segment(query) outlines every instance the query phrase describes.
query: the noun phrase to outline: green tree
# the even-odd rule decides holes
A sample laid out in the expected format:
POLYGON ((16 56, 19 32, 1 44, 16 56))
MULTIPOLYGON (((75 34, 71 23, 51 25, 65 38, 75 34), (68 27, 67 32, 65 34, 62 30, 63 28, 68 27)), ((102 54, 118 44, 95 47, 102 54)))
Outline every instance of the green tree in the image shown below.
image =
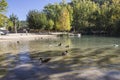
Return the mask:
POLYGON ((28 13, 27 20, 31 29, 41 29, 54 30, 63 31, 67 31, 71 30, 71 26, 72 26, 72 30, 74 29, 75 31, 82 32, 104 32, 111 35, 115 35, 119 33, 119 29, 120 30, 118 25, 120 24, 120 0, 73 0, 69 3, 67 4, 65 0, 62 0, 62 2, 58 4, 58 3, 53 4, 49 4, 44 7, 43 12, 33 11, 32 11, 28 13))
POLYGON ((6 10, 8 5, 6 1, 7 0, 0 0, 0 13, 5 11, 6 10))
POLYGON ((13 27, 13 22, 9 19, 8 18, 7 26, 7 30, 12 31, 13 27))
POLYGON ((73 8, 71 4, 70 4, 66 5, 66 6, 69 12, 70 19, 70 23, 71 27, 73 24, 73 8))
POLYGON ((6 1, 4 0, 0 0, 0 27, 3 27, 5 23, 6 17, 6 16, 2 14, 5 10, 6 11, 8 5, 6 1))
POLYGON ((19 24, 20 28, 29 27, 26 25, 28 25, 27 21, 22 20, 22 21, 19 22, 19 24))
POLYGON ((66 7, 62 7, 64 8, 62 9, 59 17, 57 22, 56 23, 56 29, 62 31, 70 31, 71 28, 70 23, 70 17, 68 9, 66 7))
POLYGON ((54 21, 51 19, 49 20, 48 21, 46 28, 48 30, 52 30, 54 25, 54 21))
POLYGON ((28 25, 30 29, 39 29, 40 30, 45 29, 45 28, 47 24, 47 18, 45 14, 41 12, 34 10, 31 11, 30 10, 27 16, 27 19, 28 25))
POLYGON ((47 27, 47 21, 48 23, 46 15, 44 13, 40 13, 38 21, 40 25, 39 29, 45 29, 46 25, 47 27))
POLYGON ((0 14, 0 27, 3 27, 4 23, 4 19, 5 19, 3 14, 0 14))
POLYGON ((109 33, 112 33, 112 35, 120 36, 119 35, 118 33, 120 32, 120 26, 119 28, 120 20, 120 0, 112 0, 112 3, 110 5, 110 14, 109 12, 110 16, 109 20, 110 18, 109 26, 111 26, 111 31, 110 29, 109 33))
POLYGON ((13 14, 11 16, 10 14, 10 19, 13 23, 14 28, 14 32, 17 33, 17 26, 19 21, 17 16, 13 14))
POLYGON ((53 20, 54 22, 54 24, 53 29, 56 30, 56 23, 60 14, 61 8, 62 8, 61 5, 60 5, 56 3, 56 4, 51 5, 53 4, 49 4, 43 8, 45 9, 43 10, 46 15, 47 15, 47 19, 49 20, 53 20))
POLYGON ((7 17, 1 14, 0 15, 0 27, 5 27, 7 30, 9 26, 10 27, 12 28, 13 24, 11 20, 10 22, 10 19, 7 17))
POLYGON ((88 20, 91 15, 95 10, 96 12, 97 6, 94 2, 93 2, 89 0, 74 0, 72 1, 73 5, 73 26, 74 30, 80 30, 81 29, 89 26, 89 24, 88 20))

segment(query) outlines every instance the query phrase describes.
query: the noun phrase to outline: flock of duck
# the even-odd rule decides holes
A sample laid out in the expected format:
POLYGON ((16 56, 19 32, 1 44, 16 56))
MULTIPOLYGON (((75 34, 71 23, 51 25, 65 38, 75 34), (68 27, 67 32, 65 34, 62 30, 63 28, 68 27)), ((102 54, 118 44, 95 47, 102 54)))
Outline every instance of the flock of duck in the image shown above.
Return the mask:
MULTIPOLYGON (((43 57, 39 58, 40 62, 42 63, 46 63, 50 61, 52 59, 50 58, 41 58, 43 57)), ((64 56, 68 55, 68 50, 64 51, 61 53, 61 56, 64 56)), ((58 47, 62 46, 62 43, 60 43, 57 45, 58 47)), ((69 48, 71 46, 67 45, 66 44, 65 48, 69 48)), ((15 42, 18 44, 20 44, 20 41, 15 42)))
MULTIPOLYGON (((48 58, 44 59, 45 58, 41 58, 39 59, 41 63, 46 63, 50 61, 51 59, 52 58, 48 58)), ((65 56, 68 55, 68 50, 64 51, 61 53, 61 56, 65 56)), ((114 47, 116 48, 120 46, 117 44, 113 44, 113 48, 114 47)), ((62 46, 62 43, 60 43, 57 45, 58 47, 62 46)), ((65 48, 69 48, 71 46, 67 45, 66 44, 65 48)), ((17 41, 17 44, 21 43, 19 42, 21 41, 17 41)))
MULTIPOLYGON (((45 63, 51 60, 51 58, 47 58, 47 59, 40 58, 41 62, 44 63, 45 63)), ((64 56, 68 55, 68 50, 67 50, 63 52, 62 51, 61 55, 64 56)), ((116 48, 120 46, 116 44, 112 45, 116 48)), ((67 45, 64 47, 68 48, 71 46, 67 45)), ((62 46, 62 43, 59 43, 58 46, 62 46)))
MULTIPOLYGON (((45 58, 47 59, 42 58, 38 59, 42 62, 40 63, 46 63, 50 61, 52 59, 50 58, 45 58)), ((67 50, 63 52, 62 51, 61 56, 64 56, 68 55, 68 50, 67 50)), ((68 48, 71 46, 67 45, 64 47, 68 48)), ((58 46, 62 46, 62 43, 59 43, 58 46)))

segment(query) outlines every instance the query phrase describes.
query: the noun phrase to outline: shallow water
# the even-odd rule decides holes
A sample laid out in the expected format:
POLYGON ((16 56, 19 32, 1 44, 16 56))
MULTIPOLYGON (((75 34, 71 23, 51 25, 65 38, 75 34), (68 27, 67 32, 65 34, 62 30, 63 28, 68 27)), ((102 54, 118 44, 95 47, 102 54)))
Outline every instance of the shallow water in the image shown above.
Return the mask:
POLYGON ((74 48, 87 49, 94 48, 94 49, 107 47, 110 48, 108 47, 115 49, 119 49, 120 47, 120 42, 120 38, 115 38, 103 37, 87 36, 82 36, 81 38, 77 37, 72 37, 72 36, 70 37, 65 36, 61 37, 58 37, 58 39, 53 39, 55 40, 49 39, 45 39, 47 40, 41 39, 36 39, 32 41, 19 41, 19 43, 16 42, 18 41, 11 41, 5 42, 7 41, 0 42, 0 54, 3 53, 16 53, 28 51, 41 51, 54 50, 58 49, 56 50, 62 50, 66 49, 65 46, 69 45, 70 47, 68 48, 74 48), (59 48, 58 45, 60 43, 62 44, 59 48), (116 44, 119 45, 119 46, 115 46, 117 47, 113 46, 116 44))
POLYGON ((19 43, 16 42, 18 41, 6 42, 1 42, 0 45, 0 66, 1 70, 7 70, 13 68, 22 63, 28 63, 32 61, 34 62, 36 60, 38 61, 40 57, 44 58, 51 57, 52 59, 53 60, 46 65, 51 69, 56 70, 58 71, 56 72, 65 72, 77 70, 83 70, 83 68, 88 69, 86 68, 96 67, 103 70, 107 71, 111 70, 115 70, 119 71, 120 69, 120 38, 101 37, 91 36, 74 37, 72 36, 62 36, 64 37, 59 37, 56 39, 45 39, 47 40, 42 39, 38 39, 31 41, 19 41, 19 43), (63 52, 67 50, 69 54, 70 55, 62 57, 61 54, 63 52), (6 69, 1 69, 4 67, 6 69), (61 44, 61 45, 58 44, 62 43, 61 44))

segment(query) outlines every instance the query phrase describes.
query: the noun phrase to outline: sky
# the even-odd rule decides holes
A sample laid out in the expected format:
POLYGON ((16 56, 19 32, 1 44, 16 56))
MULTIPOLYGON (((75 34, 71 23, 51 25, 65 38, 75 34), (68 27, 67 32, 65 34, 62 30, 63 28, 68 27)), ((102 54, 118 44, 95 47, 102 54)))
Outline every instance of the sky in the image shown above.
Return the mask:
MULTIPOLYGON (((9 17, 12 13, 16 15, 19 19, 20 20, 26 20, 26 16, 30 10, 34 10, 34 9, 42 11, 44 7, 45 6, 50 3, 52 4, 61 2, 63 0, 6 0, 8 4, 7 12, 5 13, 7 17, 8 16, 9 17)), ((72 0, 66 0, 66 2, 70 2, 72 0)))

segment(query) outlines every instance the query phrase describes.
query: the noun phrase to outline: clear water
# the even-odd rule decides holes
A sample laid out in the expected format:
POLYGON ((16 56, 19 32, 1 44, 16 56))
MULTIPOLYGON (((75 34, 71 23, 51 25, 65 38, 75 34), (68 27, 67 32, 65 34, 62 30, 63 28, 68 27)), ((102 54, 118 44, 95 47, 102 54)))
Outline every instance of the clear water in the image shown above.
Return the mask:
POLYGON ((120 38, 114 38, 104 37, 88 36, 82 36, 81 38, 77 37, 71 37, 73 36, 69 37, 66 36, 62 37, 58 37, 58 39, 54 40, 50 39, 42 40, 43 39, 31 41, 20 41, 18 44, 16 41, 0 42, 0 54, 7 53, 17 53, 27 51, 41 51, 54 50, 58 49, 56 50, 62 50, 66 49, 65 46, 69 45, 70 47, 68 48, 78 48, 83 49, 92 48, 96 49, 99 48, 110 47, 114 49, 119 49, 120 47, 120 42, 120 38), (62 44, 59 48, 58 45, 59 43, 63 43, 62 44), (119 45, 119 46, 115 47, 117 46, 114 46, 115 44, 119 45))
MULTIPOLYGON (((58 70, 65 71, 69 69, 70 70, 77 70, 83 67, 88 67, 93 66, 101 68, 109 69, 120 70, 120 38, 103 37, 89 36, 76 37, 70 36, 62 36, 64 37, 59 37, 56 39, 41 39, 30 41, 19 41, 19 43, 17 43, 17 41, 0 42, 0 63, 0 68, 1 66, 14 67, 16 63, 15 62, 12 66, 8 66, 10 62, 8 62, 8 61, 12 61, 13 58, 14 62, 18 60, 18 57, 20 60, 20 56, 17 54, 24 53, 30 53, 31 57, 29 58, 33 59, 36 59, 42 57, 57 57, 61 56, 61 53, 67 50, 68 50, 69 54, 69 56, 59 61, 55 61, 48 63, 49 67, 52 68, 57 65, 59 65, 60 66, 55 68, 58 70), (5 65, 3 65, 3 61, 5 63, 7 64, 5 65), (61 42, 61 46, 57 46, 60 44, 61 42), (62 69, 60 65, 62 65, 63 69, 62 69), (8 55, 9 53, 10 57, 8 55), (5 62, 4 61, 8 60, 5 62), (6 57, 7 55, 7 58, 6 57), (9 60, 10 59, 12 60, 9 60)), ((27 57, 22 56, 22 59, 27 57)), ((27 60, 29 59, 28 57, 27 60)))

